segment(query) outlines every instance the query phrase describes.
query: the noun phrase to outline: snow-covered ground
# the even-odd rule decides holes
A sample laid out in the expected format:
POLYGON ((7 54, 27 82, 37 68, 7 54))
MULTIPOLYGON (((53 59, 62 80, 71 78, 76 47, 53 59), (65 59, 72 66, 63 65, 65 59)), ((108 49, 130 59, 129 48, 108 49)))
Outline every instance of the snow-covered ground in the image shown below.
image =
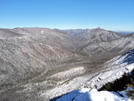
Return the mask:
POLYGON ((103 86, 101 85, 104 85, 109 82, 113 82, 113 81, 122 77, 125 73, 130 73, 133 69, 134 71, 134 49, 125 54, 117 57, 109 61, 104 64, 104 67, 106 67, 104 71, 103 70, 94 77, 92 78, 94 79, 90 79, 89 82, 85 83, 90 87, 88 88, 84 88, 76 90, 73 91, 65 95, 64 95, 60 98, 55 101, 134 101, 134 100, 129 99, 128 95, 127 97, 126 91, 132 89, 128 87, 126 90, 118 92, 101 91, 97 91, 97 90, 93 88, 93 85, 97 85, 96 86, 95 88, 99 88, 103 86), (120 96, 121 95, 123 96, 120 96))
MULTIPOLYGON (((42 97, 46 97, 46 96, 51 99, 53 99, 55 97, 62 96, 60 95, 66 94, 74 90, 76 90, 75 92, 78 92, 79 97, 80 96, 85 96, 85 93, 81 93, 80 95, 81 90, 77 90, 78 89, 88 88, 91 89, 99 89, 106 84, 110 82, 114 82, 116 80, 121 78, 124 74, 129 74, 133 69, 134 71, 134 49, 125 54, 118 56, 105 63, 102 67, 100 67, 98 71, 93 73, 89 74, 74 78, 75 79, 68 79, 62 83, 61 82, 57 82, 58 86, 52 89, 47 90, 39 92, 39 95, 42 97)), ((122 100, 114 100, 117 101, 127 101, 125 98, 125 100, 116 95, 112 93, 108 92, 100 92, 96 91, 95 95, 99 94, 98 95, 104 94, 105 95, 104 93, 108 93, 109 96, 114 96, 113 98, 117 97, 115 98, 117 99, 118 97, 122 100)), ((62 77, 66 77, 69 73, 70 76, 70 71, 64 71, 66 72, 55 74, 59 77, 64 76, 62 77)), ((79 70, 71 71, 75 73, 74 74, 81 71, 84 72, 84 67, 80 67, 79 70)), ((93 96, 94 96, 94 93, 88 92, 88 95, 93 96)), ((114 101, 112 100, 98 100, 101 101, 114 101)), ((62 100, 58 100, 61 101, 70 101, 69 100, 64 100, 66 99, 62 100)), ((83 101, 93 101, 91 100, 80 100, 83 101)), ((71 100, 74 101, 81 101, 79 100, 71 100)), ((73 94, 76 95, 78 95, 77 94, 73 94)), ((55 75, 54 77, 56 77, 55 75)), ((108 99, 107 97, 106 99, 108 99)), ((95 101, 97 101, 96 99, 95 101)))
POLYGON ((66 95, 65 95, 55 101, 132 101, 132 100, 128 98, 125 92, 122 92, 123 96, 124 95, 126 96, 122 97, 117 93, 116 92, 102 91, 98 91, 95 89, 89 90, 91 89, 86 88, 82 88, 84 89, 75 90, 71 92, 66 95))

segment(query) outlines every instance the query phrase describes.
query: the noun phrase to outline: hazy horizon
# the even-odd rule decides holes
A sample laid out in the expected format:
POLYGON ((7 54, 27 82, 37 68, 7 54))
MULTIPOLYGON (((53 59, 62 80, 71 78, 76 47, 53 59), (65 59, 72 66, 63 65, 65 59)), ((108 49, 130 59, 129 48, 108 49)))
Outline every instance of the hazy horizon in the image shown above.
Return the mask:
POLYGON ((134 1, 132 0, 82 0, 78 0, 76 1, 70 0, 24 0, 20 1, 16 0, 1 0, 0 3, 1 3, 0 10, 1 8, 0 15, 1 13, 0 20, 0 28, 4 28, 29 27, 39 27, 48 28, 55 29, 53 28, 62 29, 87 29, 85 28, 93 29, 99 27, 103 28, 104 29, 115 31, 134 31, 133 25, 134 26, 133 20, 134 16, 134 11, 133 13, 134 5, 133 7, 134 1))

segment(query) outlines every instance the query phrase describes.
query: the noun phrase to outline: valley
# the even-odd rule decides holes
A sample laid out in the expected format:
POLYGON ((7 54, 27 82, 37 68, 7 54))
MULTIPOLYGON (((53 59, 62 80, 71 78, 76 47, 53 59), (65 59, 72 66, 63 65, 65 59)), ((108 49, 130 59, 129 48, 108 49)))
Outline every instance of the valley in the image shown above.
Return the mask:
MULTIPOLYGON (((120 62, 127 56, 121 54, 127 54, 128 51, 133 53, 134 43, 134 34, 123 35, 118 33, 99 28, 93 29, 79 29, 61 30, 57 29, 41 28, 36 27, 34 28, 24 28, 4 29, 0 29, 0 100, 3 101, 49 101, 49 100, 67 93, 74 90, 81 88, 95 88, 99 89, 108 82, 112 82, 121 77, 126 73, 131 72, 134 67, 130 66, 133 62, 133 61, 129 63, 129 66, 124 65, 129 61, 125 60, 121 65, 120 62)), ((129 58, 132 60, 134 58, 129 58)))

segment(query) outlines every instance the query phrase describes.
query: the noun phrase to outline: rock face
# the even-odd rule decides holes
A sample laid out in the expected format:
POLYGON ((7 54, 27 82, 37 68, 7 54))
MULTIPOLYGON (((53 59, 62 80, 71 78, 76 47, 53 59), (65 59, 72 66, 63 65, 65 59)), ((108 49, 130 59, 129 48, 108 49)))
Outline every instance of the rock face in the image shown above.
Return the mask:
MULTIPOLYGON (((134 46, 134 34, 124 35, 98 28, 96 29, 85 29, 67 30, 63 30, 43 28, 16 28, 14 29, 0 29, 0 88, 1 94, 5 94, 2 92, 10 91, 14 91, 14 97, 16 97, 16 93, 18 97, 19 97, 16 101, 24 99, 20 97, 22 93, 25 98, 30 99, 31 97, 31 101, 34 101, 35 98, 32 96, 37 96, 39 93, 39 97, 47 100, 54 97, 68 92, 83 86, 87 86, 88 82, 86 81, 92 81, 91 87, 97 86, 99 89, 100 85, 94 85, 95 79, 91 79, 91 78, 100 76, 98 75, 103 75, 102 72, 106 72, 104 74, 109 76, 114 72, 107 73, 107 66, 100 67, 100 65, 107 61, 115 56, 119 55, 133 48, 134 46), (26 97, 28 92, 32 95, 26 97), (34 95, 30 93, 36 92, 37 93, 34 95), (106 71, 102 71, 103 68, 106 71), (64 89, 64 91, 61 90, 64 89)), ((10 99, 10 93, 7 97, 3 96, 0 100, 10 99)), ((103 78, 97 79, 96 80, 100 80, 103 78)), ((102 85, 104 84, 99 83, 102 85)))

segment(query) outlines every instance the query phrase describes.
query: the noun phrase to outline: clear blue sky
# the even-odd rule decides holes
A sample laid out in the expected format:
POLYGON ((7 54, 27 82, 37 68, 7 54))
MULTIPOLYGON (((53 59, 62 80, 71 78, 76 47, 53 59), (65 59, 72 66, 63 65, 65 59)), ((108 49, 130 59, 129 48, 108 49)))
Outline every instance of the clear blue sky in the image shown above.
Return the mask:
POLYGON ((134 0, 0 0, 0 28, 5 28, 26 27, 40 27, 53 28, 66 29, 87 28, 94 28, 99 27, 110 30, 119 30, 130 31, 134 31, 134 0))

